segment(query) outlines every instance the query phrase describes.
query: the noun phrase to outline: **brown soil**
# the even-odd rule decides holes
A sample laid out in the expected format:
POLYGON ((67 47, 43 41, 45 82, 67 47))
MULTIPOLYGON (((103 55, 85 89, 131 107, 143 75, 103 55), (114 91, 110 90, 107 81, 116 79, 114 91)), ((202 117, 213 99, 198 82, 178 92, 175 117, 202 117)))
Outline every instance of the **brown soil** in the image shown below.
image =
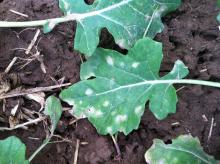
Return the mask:
MULTIPOLYGON (((126 136, 119 134, 118 142, 122 153, 122 160, 118 161, 116 157, 116 152, 112 141, 109 136, 100 136, 87 120, 81 120, 73 125, 68 125, 73 118, 65 111, 63 115, 56 133, 72 141, 72 143, 58 143, 49 145, 34 159, 33 163, 37 164, 56 163, 62 164, 73 163, 76 140, 78 139, 82 142, 88 142, 88 145, 80 145, 78 161, 79 164, 84 164, 88 163, 95 164, 103 163, 108 164, 114 163, 135 164, 140 164, 144 163, 144 153, 151 145, 154 138, 159 138, 169 143, 174 138, 181 134, 186 134, 190 133, 194 136, 198 136, 206 152, 215 156, 216 159, 220 159, 220 89, 197 86, 186 86, 178 92, 179 100, 177 113, 172 115, 163 121, 158 121, 147 109, 142 119, 139 129, 126 136), (211 138, 208 142, 208 136, 212 117, 215 121, 211 138), (204 120, 203 116, 207 116, 207 121, 204 120), (171 125, 176 122, 180 123, 177 125, 171 125)), ((174 63, 177 59, 181 59, 190 69, 190 74, 188 78, 208 80, 216 81, 220 81, 220 33, 218 29, 218 24, 216 20, 216 16, 219 11, 214 0, 184 0, 182 6, 175 12, 164 18, 165 29, 162 34, 158 35, 156 39, 163 42, 165 56, 161 71, 163 73, 168 72, 172 67, 174 63)), ((21 84, 26 88, 54 85, 56 84, 53 79, 58 80, 65 76, 65 82, 69 82, 74 83, 79 81, 79 70, 81 62, 80 54, 72 50, 75 27, 75 23, 65 23, 56 27, 51 33, 45 35, 41 33, 41 39, 39 43, 38 48, 42 55, 46 66, 47 74, 43 73, 37 60, 28 65, 24 69, 19 69, 22 64, 17 64, 12 68, 11 72, 17 74, 20 78, 21 84)), ((0 0, 0 20, 32 20, 56 17, 62 15, 58 8, 57 1, 51 0, 18 0, 14 1, 8 0, 0 0), (8 10, 12 9, 28 15, 29 19, 13 14, 8 10)), ((0 28, 0 72, 4 71, 14 56, 21 57, 26 57, 22 51, 14 51, 11 49, 20 48, 27 48, 37 29, 27 29, 19 35, 15 34, 24 29, 4 29, 0 28)), ((45 127, 41 123, 26 130, 21 129, 10 132, 0 132, 0 140, 11 135, 17 135, 27 146, 27 156, 29 156, 42 142, 46 135, 44 131, 45 127), (39 140, 34 140, 29 137, 39 138, 39 140)), ((8 99, 6 103, 6 112, 2 113, 2 104, 0 107, 0 114, 7 122, 10 111, 19 100, 20 106, 19 110, 26 108, 33 110, 39 110, 39 104, 21 97, 17 98, 8 99)), ((101 45, 105 45, 105 47, 112 47, 112 42, 107 40, 104 35, 101 45)), ((47 94, 47 96, 53 94, 58 94, 59 90, 47 94)), ((8 123, 0 123, 0 126, 8 126, 8 123)))

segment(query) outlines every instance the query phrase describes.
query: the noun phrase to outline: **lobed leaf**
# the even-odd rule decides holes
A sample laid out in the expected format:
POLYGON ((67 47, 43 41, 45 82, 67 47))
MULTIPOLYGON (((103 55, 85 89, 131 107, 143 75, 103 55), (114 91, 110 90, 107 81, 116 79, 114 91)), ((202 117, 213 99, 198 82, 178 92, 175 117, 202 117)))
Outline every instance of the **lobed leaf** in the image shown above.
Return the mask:
POLYGON ((60 98, 74 107, 74 115, 81 116, 87 116, 90 121, 96 128, 100 134, 113 134, 117 132, 122 132, 126 135, 133 130, 138 128, 140 121, 145 109, 146 102, 149 101, 150 110, 151 110, 157 119, 165 119, 169 113, 175 113, 176 109, 177 97, 175 88, 170 84, 160 84, 160 80, 179 79, 184 78, 188 73, 188 69, 181 61, 177 61, 172 71, 163 77, 159 77, 159 72, 162 59, 162 47, 161 43, 156 42, 149 38, 144 38, 146 39, 139 40, 126 56, 123 55, 115 51, 99 48, 95 51, 94 56, 90 57, 88 61, 82 65, 81 72, 81 77, 82 81, 61 92, 60 98))
POLYGON ((160 139, 155 139, 153 144, 151 148, 146 152, 145 157, 147 163, 154 164, 164 163, 165 164, 215 164, 218 162, 212 157, 205 153, 200 145, 199 139, 198 138, 194 138, 190 135, 182 135, 172 141, 172 144, 168 144, 168 145, 164 144, 163 141, 159 140, 160 139))
POLYGON ((13 136, 11 137, 6 138, 8 139, 2 140, 0 142, 0 163, 3 164, 28 164, 29 162, 25 159, 26 147, 17 137, 13 136))
MULTIPOLYGON (((161 17, 179 7, 181 0, 96 0, 92 5, 88 5, 82 0, 59 0, 60 7, 68 19, 74 18, 77 22, 77 26, 75 38, 74 49, 78 50, 86 55, 91 56, 94 52, 99 42, 99 35, 102 28, 107 28, 109 32, 113 35, 116 43, 122 48, 129 49, 134 45, 136 41, 143 37, 144 34, 149 37, 154 37, 158 33, 162 31, 163 25, 161 21, 161 17), (82 15, 75 15, 79 13, 82 15)), ((50 29, 49 23, 45 26, 46 32, 50 30, 56 25, 53 21, 50 29)))
POLYGON ((62 106, 60 100, 53 96, 49 96, 51 97, 47 98, 46 102, 45 109, 44 113, 49 116, 50 116, 51 121, 52 125, 51 132, 52 130, 52 134, 56 128, 57 125, 61 117, 62 111, 62 106))

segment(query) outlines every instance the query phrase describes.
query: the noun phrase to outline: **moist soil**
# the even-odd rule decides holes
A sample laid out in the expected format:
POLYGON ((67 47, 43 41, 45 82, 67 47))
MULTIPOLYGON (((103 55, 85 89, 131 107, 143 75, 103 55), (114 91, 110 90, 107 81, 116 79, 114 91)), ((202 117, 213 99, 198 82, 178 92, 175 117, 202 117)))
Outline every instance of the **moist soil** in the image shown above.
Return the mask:
MULTIPOLYGON (((122 134, 118 134, 118 142, 122 155, 120 161, 117 154, 113 143, 110 136, 100 136, 95 129, 86 119, 80 120, 73 124, 69 124, 75 119, 67 112, 63 113, 62 118, 56 131, 56 134, 67 140, 59 143, 51 143, 34 159, 32 163, 37 164, 68 164, 73 162, 77 139, 81 140, 78 157, 78 164, 103 164, 121 163, 124 164, 144 164, 144 153, 152 144, 154 138, 159 138, 163 140, 167 143, 171 143, 171 139, 175 138, 181 134, 190 134, 199 138, 206 152, 212 155, 217 159, 220 159, 220 90, 215 88, 188 85, 186 86, 177 86, 179 100, 176 114, 170 115, 167 119, 160 121, 156 119, 148 109, 148 105, 146 105, 146 111, 142 118, 139 129, 134 131, 126 136, 122 134), (211 124, 214 118, 214 124, 210 139, 208 140, 211 124)), ((174 12, 163 18, 165 29, 161 34, 157 35, 156 40, 161 41, 164 47, 164 58, 161 70, 161 74, 169 72, 177 59, 181 60, 189 67, 190 71, 188 78, 216 81, 220 82, 220 34, 216 17, 219 11, 217 6, 215 0, 183 0, 181 7, 174 12)), ((72 49, 75 31, 75 23, 72 22, 59 25, 49 34, 44 34, 41 32, 37 47, 42 56, 43 62, 46 68, 46 73, 43 73, 38 60, 34 60, 22 69, 23 64, 21 59, 13 66, 10 72, 12 74, 16 74, 20 82, 18 85, 24 88, 30 88, 48 86, 57 84, 59 79, 65 77, 65 82, 75 83, 79 81, 79 75, 80 65, 83 60, 79 53, 72 49)), ((0 20, 14 20, 18 21, 43 19, 57 17, 62 15, 58 7, 58 2, 54 0, 18 0, 14 1, 8 0, 0 0, 0 20), (10 12, 10 8, 28 15, 28 19, 10 12)), ((24 30, 20 28, 0 28, 0 72, 3 72, 14 57, 25 58, 31 57, 22 52, 14 49, 18 48, 27 48, 36 33, 36 29, 29 28, 24 30)), ((21 129, 8 132, 0 132, 0 140, 12 135, 19 137, 27 146, 27 157, 29 157, 43 141, 46 135, 46 121, 30 126, 27 130, 21 129)), ((3 104, 1 101, 0 112, 0 126, 9 126, 8 120, 12 108, 19 102, 19 113, 21 113, 26 109, 34 111, 39 111, 40 107, 38 103, 27 99, 23 97, 17 97, 6 100, 5 112, 3 112, 3 104)), ((100 46, 107 48, 112 48, 119 50, 114 44, 112 38, 105 29, 102 33, 100 46)), ((45 93, 46 96, 59 94, 60 89, 45 93)), ((63 139, 54 138, 53 141, 59 141, 63 139)), ((25 122, 25 119, 19 119, 20 122, 25 122)))

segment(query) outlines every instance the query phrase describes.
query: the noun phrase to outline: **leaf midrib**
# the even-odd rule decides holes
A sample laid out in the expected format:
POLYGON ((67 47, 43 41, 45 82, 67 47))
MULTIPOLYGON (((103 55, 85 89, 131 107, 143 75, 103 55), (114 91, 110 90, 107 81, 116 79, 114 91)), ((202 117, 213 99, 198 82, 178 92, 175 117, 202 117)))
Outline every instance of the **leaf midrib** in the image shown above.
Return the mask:
POLYGON ((118 8, 129 3, 130 2, 135 1, 133 0, 126 0, 122 1, 120 3, 114 4, 105 8, 98 10, 81 14, 77 14, 75 13, 67 15, 67 17, 68 17, 72 20, 71 16, 72 18, 72 16, 76 17, 76 21, 77 19, 78 21, 84 19, 88 17, 90 17, 102 14, 103 13, 113 10, 116 8, 118 8))
POLYGON ((188 150, 187 150, 183 148, 178 148, 168 145, 160 145, 162 148, 174 150, 179 151, 185 152, 186 153, 191 154, 196 157, 203 161, 204 162, 208 164, 212 164, 211 163, 202 157, 201 157, 197 154, 188 150))
MULTIPOLYGON (((86 18, 102 14, 103 13, 114 10, 115 9, 128 4, 133 1, 136 1, 134 0, 124 0, 120 2, 107 7, 102 9, 90 12, 85 13, 81 14, 83 13, 76 13, 68 14, 67 17, 66 15, 67 19, 72 20, 73 18, 77 20, 78 21, 79 21, 86 18)), ((156 1, 158 0, 153 0, 156 4, 160 5, 173 4, 178 4, 176 3, 163 3, 156 1)))

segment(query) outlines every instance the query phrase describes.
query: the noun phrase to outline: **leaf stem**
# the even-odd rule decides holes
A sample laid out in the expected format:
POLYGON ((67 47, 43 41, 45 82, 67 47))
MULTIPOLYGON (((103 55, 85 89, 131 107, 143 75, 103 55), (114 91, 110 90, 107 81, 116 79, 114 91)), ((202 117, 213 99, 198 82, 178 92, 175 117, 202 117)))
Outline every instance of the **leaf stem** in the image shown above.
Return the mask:
POLYGON ((213 82, 201 80, 184 79, 179 80, 179 79, 175 80, 165 80, 151 81, 147 81, 144 83, 148 84, 146 83, 153 84, 164 84, 162 83, 167 84, 185 84, 200 85, 214 87, 220 88, 220 83, 218 82, 213 82))
POLYGON ((220 88, 220 83, 218 82, 213 82, 200 80, 184 79, 165 80, 155 79, 157 80, 153 80, 138 82, 139 83, 130 84, 122 86, 120 86, 116 88, 103 92, 96 94, 96 96, 100 96, 105 94, 117 91, 122 89, 135 87, 147 85, 151 85, 164 84, 170 84, 168 85, 175 84, 185 84, 200 85, 214 87, 220 88))
POLYGON ((116 140, 117 136, 116 134, 115 138, 113 135, 111 135, 113 142, 115 146, 117 153, 117 155, 120 159, 121 157, 121 153, 120 148, 116 140))
POLYGON ((31 156, 28 160, 30 163, 38 153, 47 145, 53 136, 53 133, 51 133, 49 137, 45 139, 42 145, 40 145, 40 146, 31 156))
POLYGON ((16 21, 18 22, 14 21, 0 21, 0 27, 31 27, 44 26, 48 23, 50 23, 54 25, 54 26, 59 23, 65 22, 73 20, 75 20, 78 18, 76 17, 80 15, 81 14, 70 14, 70 15, 58 18, 47 19, 43 20, 29 21, 21 21, 23 22, 16 21))
POLYGON ((185 84, 200 85, 214 87, 220 88, 220 83, 218 82, 214 82, 199 80, 186 79, 182 79, 166 80, 162 80, 164 79, 160 80, 159 79, 157 80, 150 80, 137 83, 131 84, 124 86, 119 87, 112 90, 116 90, 124 88, 140 86, 144 85, 148 85, 149 83, 149 85, 164 84, 185 84))
POLYGON ((42 26, 46 25, 48 23, 52 25, 53 28, 56 24, 69 21, 77 20, 79 21, 85 18, 95 16, 105 12, 107 12, 119 7, 125 5, 131 1, 132 0, 125 0, 118 3, 114 4, 105 8, 95 11, 83 13, 75 13, 67 14, 66 16, 62 17, 49 19, 34 21, 16 22, 14 22, 0 21, 0 27, 27 27, 42 26))
POLYGON ((18 22, 14 22, 0 21, 0 27, 30 27, 41 26, 45 25, 48 21, 49 20, 39 20, 37 21, 32 21, 18 22))

